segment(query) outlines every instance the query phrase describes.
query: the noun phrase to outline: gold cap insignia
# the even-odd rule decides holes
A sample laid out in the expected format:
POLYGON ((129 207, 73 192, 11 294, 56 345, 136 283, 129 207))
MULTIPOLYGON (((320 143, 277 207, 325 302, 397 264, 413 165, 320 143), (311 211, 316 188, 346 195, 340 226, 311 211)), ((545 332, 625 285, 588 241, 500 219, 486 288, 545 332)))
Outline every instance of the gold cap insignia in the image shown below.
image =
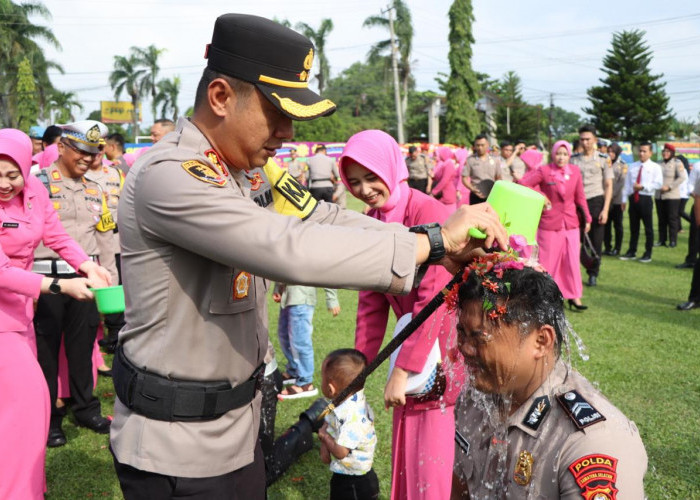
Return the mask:
POLYGON ((532 476, 532 469, 534 462, 534 460, 530 452, 524 450, 520 452, 514 472, 514 481, 519 485, 524 486, 529 484, 532 476))
POLYGON ((90 141, 93 142, 97 142, 100 140, 101 136, 100 130, 98 125, 96 124, 88 130, 86 134, 86 138, 90 141))
POLYGON ((313 49, 310 49, 309 52, 305 58, 303 64, 304 69, 308 71, 312 68, 313 60, 314 56, 313 49))

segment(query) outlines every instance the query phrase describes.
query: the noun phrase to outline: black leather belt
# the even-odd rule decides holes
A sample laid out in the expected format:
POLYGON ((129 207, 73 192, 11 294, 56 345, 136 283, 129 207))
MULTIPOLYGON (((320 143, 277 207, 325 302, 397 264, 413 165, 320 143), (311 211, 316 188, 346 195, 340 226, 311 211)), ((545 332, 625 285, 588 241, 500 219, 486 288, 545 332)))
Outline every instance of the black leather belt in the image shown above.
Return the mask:
POLYGON ((145 371, 134 366, 124 355, 122 346, 119 346, 113 360, 113 379, 116 393, 122 403, 131 410, 148 418, 165 421, 199 421, 214 420, 234 409, 240 408, 250 403, 254 398, 264 374, 264 364, 260 365, 249 379, 233 388, 228 381, 206 382, 176 380, 145 371))

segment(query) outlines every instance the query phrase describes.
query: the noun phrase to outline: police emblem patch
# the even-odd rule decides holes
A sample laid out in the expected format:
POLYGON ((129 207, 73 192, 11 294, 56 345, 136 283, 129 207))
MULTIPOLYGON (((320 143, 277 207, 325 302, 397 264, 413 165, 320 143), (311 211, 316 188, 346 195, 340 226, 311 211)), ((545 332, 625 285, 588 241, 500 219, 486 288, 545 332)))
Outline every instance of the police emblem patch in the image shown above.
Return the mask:
POLYGON ((616 458, 600 454, 594 454, 582 457, 573 462, 568 468, 575 480, 581 491, 582 498, 585 500, 614 500, 618 491, 615 486, 616 478, 616 466, 618 461, 616 458))
POLYGON ((221 188, 227 184, 227 179, 224 178, 216 172, 209 166, 197 160, 190 160, 182 163, 181 165, 186 172, 200 181, 214 185, 221 188))
POLYGON ((88 130, 85 135, 87 139, 91 142, 98 142, 101 137, 99 126, 96 124, 88 130))
POLYGON ((249 295, 249 290, 252 278, 250 274, 246 272, 239 272, 236 276, 234 280, 233 295, 234 300, 245 298, 249 295))
POLYGON ((54 185, 50 185, 50 190, 51 194, 57 194, 59 191, 60 193, 60 187, 54 185))

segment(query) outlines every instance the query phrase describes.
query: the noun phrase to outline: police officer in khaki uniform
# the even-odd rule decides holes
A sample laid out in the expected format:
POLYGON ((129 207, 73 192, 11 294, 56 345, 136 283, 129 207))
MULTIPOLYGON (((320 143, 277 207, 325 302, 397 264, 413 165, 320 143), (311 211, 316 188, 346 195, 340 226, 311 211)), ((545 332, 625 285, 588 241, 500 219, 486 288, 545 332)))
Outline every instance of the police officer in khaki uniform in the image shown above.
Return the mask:
POLYGON ((314 156, 307 159, 308 171, 308 187, 312 195, 316 200, 329 202, 333 201, 334 186, 339 178, 338 168, 335 160, 327 155, 327 149, 325 145, 320 144, 316 147, 314 156))
POLYGON ((608 220, 605 226, 604 237, 604 241, 605 249, 602 255, 613 256, 618 256, 620 253, 623 235, 623 218, 622 205, 625 201, 623 197, 623 191, 628 168, 627 164, 621 157, 622 149, 620 145, 616 143, 612 143, 608 148, 608 154, 611 160, 611 169, 613 173, 613 181, 612 200, 608 220), (615 233, 614 243, 612 237, 612 231, 614 227, 615 233))
POLYGON ((644 498, 643 480, 647 465, 647 456, 636 426, 629 420, 586 379, 559 358, 563 332, 566 324, 561 293, 550 276, 530 268, 500 270, 497 263, 492 271, 484 273, 473 271, 459 290, 458 344, 473 377, 473 386, 461 396, 455 409, 456 423, 456 443, 452 498, 493 499, 547 498, 586 499, 644 498))
POLYGON ((485 201, 494 182, 502 178, 502 174, 500 161, 489 154, 489 142, 485 135, 479 135, 475 138, 474 145, 474 154, 468 158, 462 172, 462 182, 465 187, 470 190, 470 205, 481 203, 485 201))
POLYGON ((307 168, 306 164, 298 159, 297 149, 293 148, 290 151, 290 159, 286 164, 289 174, 293 177, 302 185, 306 186, 306 174, 307 168))
POLYGON ((412 288, 416 263, 465 261, 476 247, 507 244, 506 233, 492 207, 462 208, 442 227, 416 227, 417 234, 324 203, 315 205, 308 192, 285 172, 262 167, 293 134, 292 120, 309 120, 334 112, 335 105, 307 89, 314 47, 305 37, 272 21, 254 16, 230 14, 219 17, 207 52, 208 64, 198 87, 192 120, 180 119, 175 132, 165 137, 134 165, 126 180, 119 209, 123 272, 127 305, 126 320, 113 366, 117 396, 111 441, 117 471, 125 498, 169 498, 187 491, 191 498, 265 498, 263 459, 257 440, 260 417, 260 395, 257 389, 268 344, 266 322, 260 318, 265 306, 266 279, 316 286, 367 288, 385 292, 408 293, 412 288), (482 226, 489 236, 482 242, 468 241, 467 229, 482 226), (285 203, 296 209, 300 217, 283 216, 285 203))
MULTIPOLYGON (((605 229, 612 200, 613 188, 613 174, 608 155, 597 152, 596 147, 597 141, 595 127, 591 125, 584 125, 579 130, 579 140, 584 152, 571 155, 570 163, 578 166, 582 175, 584 192, 592 219, 591 228, 588 233, 597 255, 601 255, 605 229)), ((600 259, 598 259, 595 266, 587 270, 589 278, 586 284, 590 286, 596 286, 600 268, 600 259)))
POLYGON ((658 221, 659 239, 653 246, 666 246, 666 242, 669 241, 669 247, 673 248, 677 246, 677 236, 680 226, 679 206, 681 197, 680 186, 687 180, 688 176, 682 162, 675 155, 675 145, 666 142, 662 151, 663 160, 660 164, 663 175, 663 185, 655 194, 657 217, 658 221))
MULTIPOLYGON (((99 433, 109 433, 110 421, 101 416, 100 401, 93 395, 92 356, 99 316, 94 302, 81 302, 64 295, 40 295, 34 320, 37 337, 38 360, 46 377, 53 406, 48 441, 49 446, 63 446, 67 441, 60 425, 66 409, 56 407, 58 358, 61 341, 63 335, 68 366, 71 394, 73 402, 71 407, 78 423, 99 433)), ((112 232, 100 232, 97 227, 102 221, 103 209, 100 185, 84 177, 99 148, 99 140, 106 131, 104 124, 91 120, 87 120, 62 126, 63 134, 58 145, 60 156, 55 163, 40 172, 39 177, 47 188, 54 207, 67 233, 76 240, 87 254, 97 262, 100 254, 100 240, 107 239, 102 244, 111 244, 112 232)), ((53 277, 70 278, 77 276, 76 271, 51 250, 41 245, 35 251, 34 271, 53 277)))

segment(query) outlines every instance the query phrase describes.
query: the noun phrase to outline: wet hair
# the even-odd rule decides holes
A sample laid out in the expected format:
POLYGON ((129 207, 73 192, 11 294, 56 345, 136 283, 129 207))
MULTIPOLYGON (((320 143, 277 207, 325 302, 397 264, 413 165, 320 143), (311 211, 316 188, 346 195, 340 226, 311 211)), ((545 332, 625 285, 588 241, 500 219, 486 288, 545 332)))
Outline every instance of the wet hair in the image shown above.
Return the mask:
POLYGON ((207 102, 207 93, 209 84, 216 79, 220 78, 226 81, 234 91, 238 95, 245 99, 253 92, 255 87, 250 83, 215 71, 209 68, 205 68, 198 84, 195 97, 194 107, 195 111, 207 102))
POLYGON ((584 124, 579 128, 578 132, 579 134, 587 132, 589 132, 595 136, 597 136, 595 126, 592 124, 584 124))
POLYGON ((42 137, 42 141, 47 145, 51 145, 55 143, 62 135, 63 130, 59 127, 55 125, 50 125, 45 131, 42 137))
POLYGON ((122 153, 124 152, 125 148, 125 139, 122 134, 117 133, 113 133, 106 137, 106 141, 117 146, 122 153))
POLYGON ((563 297, 557 285, 549 274, 528 267, 521 269, 505 269, 502 278, 498 278, 493 271, 480 275, 474 272, 470 273, 468 279, 460 285, 458 296, 458 308, 463 308, 467 302, 474 301, 483 302, 487 293, 482 283, 485 277, 495 282, 500 281, 510 285, 503 287, 499 287, 499 291, 496 295, 496 300, 506 306, 506 312, 497 320, 509 325, 516 325, 523 335, 527 335, 534 329, 547 325, 552 326, 556 333, 557 342, 556 353, 560 353, 564 330, 566 322, 563 305, 563 297))
POLYGON ((622 147, 617 143, 612 143, 608 148, 608 152, 611 152, 615 154, 615 159, 616 161, 620 159, 620 156, 622 152, 622 147))
POLYGON ((338 391, 345 389, 367 365, 367 359, 363 353, 355 349, 345 348, 333 351, 324 359, 324 368, 327 378, 334 383, 338 391))

